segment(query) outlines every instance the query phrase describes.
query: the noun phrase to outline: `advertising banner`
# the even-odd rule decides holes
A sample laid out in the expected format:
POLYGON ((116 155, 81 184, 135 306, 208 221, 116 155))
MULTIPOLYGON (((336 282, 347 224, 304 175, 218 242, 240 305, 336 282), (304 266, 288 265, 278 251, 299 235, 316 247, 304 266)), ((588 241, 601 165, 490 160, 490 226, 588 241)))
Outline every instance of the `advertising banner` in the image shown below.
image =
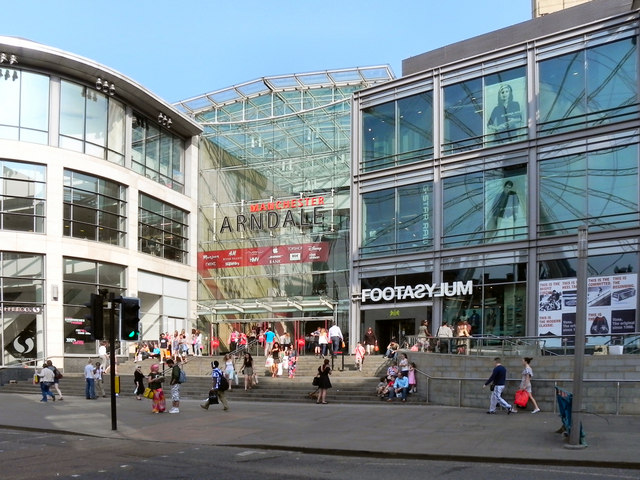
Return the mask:
MULTIPOLYGON (((587 317, 586 334, 591 335, 603 335, 633 333, 636 329, 637 274, 621 274, 617 275, 593 277, 587 278, 587 317)), ((575 330, 577 295, 577 278, 539 281, 539 303, 538 336, 548 336, 575 335, 575 330)), ((602 342, 592 339, 589 343, 603 343, 608 340, 608 336, 602 342)))
POLYGON ((329 242, 318 242, 305 244, 283 245, 268 247, 245 248, 200 252, 198 256, 198 270, 202 272, 213 269, 219 269, 239 267, 279 265, 284 264, 324 262, 328 261, 329 253, 329 242))

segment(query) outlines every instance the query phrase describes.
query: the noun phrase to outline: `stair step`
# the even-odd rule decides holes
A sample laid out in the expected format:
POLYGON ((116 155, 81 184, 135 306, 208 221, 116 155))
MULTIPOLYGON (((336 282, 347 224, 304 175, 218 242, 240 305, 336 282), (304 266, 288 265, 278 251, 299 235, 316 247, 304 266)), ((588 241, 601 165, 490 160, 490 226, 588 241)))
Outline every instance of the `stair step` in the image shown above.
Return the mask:
MULTIPOLYGON (((231 399, 246 401, 264 401, 297 402, 313 401, 309 394, 315 390, 311 383, 322 360, 312 356, 301 356, 298 360, 295 378, 289 379, 284 371, 282 377, 273 378, 266 370, 260 368, 265 357, 254 358, 254 370, 258 372, 259 385, 249 391, 244 391, 244 378, 240 375, 238 387, 232 384, 232 390, 229 394, 231 399)), ((329 392, 330 400, 336 403, 367 403, 381 401, 374 392, 380 376, 386 372, 387 362, 380 356, 368 357, 362 372, 356 370, 351 356, 345 356, 344 370, 339 370, 342 366, 342 358, 333 359, 335 368, 331 376, 333 387, 329 392)), ((181 397, 185 399, 200 399, 205 397, 211 385, 210 373, 212 357, 190 357, 184 367, 189 380, 181 386, 181 397)), ((85 381, 82 373, 66 373, 59 385, 64 396, 84 396, 85 381)), ((134 385, 132 373, 136 366, 134 361, 126 361, 119 364, 121 396, 133 396, 134 385)), ((40 394, 39 386, 26 381, 0 386, 0 393, 40 394)), ((158 362, 148 359, 141 363, 144 373, 148 372, 152 364, 158 362)), ((110 392, 110 377, 105 375, 104 386, 106 392, 110 392)), ((236 369, 240 368, 241 362, 236 362, 236 369)))

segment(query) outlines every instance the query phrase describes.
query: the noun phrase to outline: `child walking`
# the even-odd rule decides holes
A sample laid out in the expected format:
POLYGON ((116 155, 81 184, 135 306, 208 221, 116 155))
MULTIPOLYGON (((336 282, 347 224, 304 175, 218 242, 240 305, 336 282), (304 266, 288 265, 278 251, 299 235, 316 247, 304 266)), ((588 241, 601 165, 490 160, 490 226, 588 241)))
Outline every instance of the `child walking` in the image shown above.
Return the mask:
POLYGON ((362 342, 358 342, 355 351, 355 364, 356 368, 360 371, 362 371, 362 367, 364 362, 365 354, 365 349, 361 343, 362 342))

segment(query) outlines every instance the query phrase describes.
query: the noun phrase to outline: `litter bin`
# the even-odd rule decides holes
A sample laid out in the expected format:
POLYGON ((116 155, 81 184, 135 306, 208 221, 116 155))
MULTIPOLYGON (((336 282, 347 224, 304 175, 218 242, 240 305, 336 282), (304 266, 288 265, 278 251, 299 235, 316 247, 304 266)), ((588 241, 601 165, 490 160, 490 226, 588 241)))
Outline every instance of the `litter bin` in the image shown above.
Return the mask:
MULTIPOLYGON (((564 436, 568 438, 572 427, 572 402, 573 394, 556 386, 555 388, 556 392, 556 398, 560 415, 562 422, 562 426, 557 431, 557 433, 563 433, 564 436)), ((585 435, 581 423, 580 428, 580 445, 586 445, 585 435)))

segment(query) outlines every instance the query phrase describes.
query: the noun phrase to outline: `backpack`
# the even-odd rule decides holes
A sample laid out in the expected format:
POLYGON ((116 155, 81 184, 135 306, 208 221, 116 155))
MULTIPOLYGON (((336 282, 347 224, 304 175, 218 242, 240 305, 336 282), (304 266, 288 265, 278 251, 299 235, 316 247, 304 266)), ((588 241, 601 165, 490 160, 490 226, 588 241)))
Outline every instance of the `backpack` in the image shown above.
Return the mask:
POLYGON ((180 384, 184 383, 187 381, 187 377, 185 371, 181 368, 180 367, 178 382, 180 384))
POLYGON ((227 379, 223 374, 220 378, 218 389, 218 390, 223 392, 229 389, 229 383, 227 379))

